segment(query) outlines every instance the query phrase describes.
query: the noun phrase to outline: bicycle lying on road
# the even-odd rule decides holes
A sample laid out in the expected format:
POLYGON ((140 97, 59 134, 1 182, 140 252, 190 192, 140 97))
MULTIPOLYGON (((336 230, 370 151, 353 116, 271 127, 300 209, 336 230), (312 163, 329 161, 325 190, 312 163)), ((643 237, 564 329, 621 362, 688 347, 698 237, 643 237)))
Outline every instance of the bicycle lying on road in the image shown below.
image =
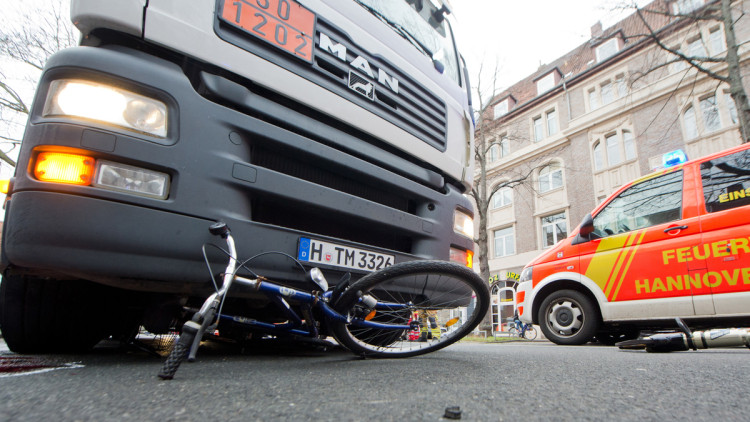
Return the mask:
POLYGON ((527 339, 528 340, 534 340, 537 336, 537 332, 533 325, 524 323, 518 321, 513 323, 509 330, 510 335, 513 336, 527 339))
POLYGON ((318 267, 307 270, 293 257, 283 254, 294 261, 300 269, 306 271, 310 289, 301 289, 279 284, 257 274, 250 278, 237 276, 237 270, 242 267, 254 274, 246 265, 254 258, 238 262, 234 239, 225 223, 216 223, 209 228, 210 232, 226 240, 228 261, 221 286, 215 285, 215 291, 182 327, 180 336, 158 375, 163 379, 172 379, 181 363, 186 359, 193 362, 204 333, 212 333, 223 324, 252 333, 258 333, 324 342, 327 335, 332 335, 340 344, 356 354, 368 357, 408 357, 420 355, 441 349, 461 339, 478 325, 488 310, 490 299, 487 284, 469 268, 450 262, 426 260, 399 263, 368 274, 350 285, 346 275, 332 290, 318 267), (260 293, 279 308, 288 319, 283 322, 265 322, 243 316, 222 314, 222 309, 230 288, 235 283, 260 293), (444 322, 441 327, 441 334, 426 341, 414 341, 405 333, 420 328, 419 323, 412 318, 415 312, 427 312, 444 322))

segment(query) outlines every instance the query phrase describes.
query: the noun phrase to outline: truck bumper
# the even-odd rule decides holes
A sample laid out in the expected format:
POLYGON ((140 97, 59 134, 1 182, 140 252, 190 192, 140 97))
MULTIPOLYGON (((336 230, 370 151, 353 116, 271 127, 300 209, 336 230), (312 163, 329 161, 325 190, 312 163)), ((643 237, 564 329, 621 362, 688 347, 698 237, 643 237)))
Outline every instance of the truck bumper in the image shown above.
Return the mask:
MULTIPOLYGON (((7 207, 3 240, 2 267, 56 278, 75 277, 133 289, 178 292, 209 285, 200 245, 212 241, 207 228, 212 221, 223 220, 232 228, 241 258, 272 250, 295 256, 301 236, 394 255, 396 262, 421 258, 448 259, 450 247, 472 250, 472 240, 454 233, 451 222, 457 208, 471 214, 472 203, 435 171, 405 157, 379 147, 373 139, 331 125, 331 120, 308 112, 271 94, 265 97, 241 85, 204 72, 191 81, 180 66, 140 52, 121 48, 110 49, 81 47, 63 51, 51 58, 41 79, 19 158, 12 195, 7 207), (63 78, 79 78, 110 84, 162 100, 169 106, 170 128, 166 139, 156 139, 100 124, 61 117, 43 117, 41 112, 51 81, 63 78), (168 173, 172 182, 168 198, 163 200, 92 187, 44 183, 34 178, 31 170, 37 149, 59 148, 81 150, 92 157, 168 173)), ((287 258, 272 256, 252 261, 252 267, 262 274, 284 280, 303 278, 287 258)), ((225 259, 216 253, 217 270, 223 269, 225 259)), ((336 274, 344 270, 320 265, 326 271, 336 274)))

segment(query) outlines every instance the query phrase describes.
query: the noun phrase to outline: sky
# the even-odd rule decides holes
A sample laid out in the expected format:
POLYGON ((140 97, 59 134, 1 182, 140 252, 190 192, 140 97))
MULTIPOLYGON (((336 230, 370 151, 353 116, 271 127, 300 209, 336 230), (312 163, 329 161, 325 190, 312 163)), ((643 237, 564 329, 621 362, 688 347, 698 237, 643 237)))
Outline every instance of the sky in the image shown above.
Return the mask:
MULTIPOLYGON (((459 50, 467 62, 472 83, 476 84, 480 64, 485 70, 499 67, 498 88, 506 88, 535 72, 540 65, 550 63, 591 38, 591 27, 600 20, 605 29, 627 16, 632 10, 624 12, 620 5, 623 0, 576 0, 572 1, 550 0, 451 0, 456 24, 454 30, 459 50)), ((485 81, 490 81, 491 75, 483 76, 485 81)), ((642 6, 650 1, 638 0, 642 6)))

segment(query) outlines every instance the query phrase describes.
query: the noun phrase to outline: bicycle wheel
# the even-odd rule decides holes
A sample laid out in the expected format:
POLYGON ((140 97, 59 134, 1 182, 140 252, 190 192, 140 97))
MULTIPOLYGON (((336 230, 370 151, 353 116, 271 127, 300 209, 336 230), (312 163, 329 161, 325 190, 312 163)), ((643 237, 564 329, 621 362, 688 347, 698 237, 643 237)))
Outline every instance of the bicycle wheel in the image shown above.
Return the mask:
POLYGON ((537 336, 537 332, 535 328, 533 326, 529 325, 524 334, 524 338, 528 339, 529 340, 534 340, 537 336))
POLYGON ((442 261, 413 261, 398 264, 365 276, 346 290, 333 306, 338 312, 349 317, 350 323, 336 322, 331 329, 338 342, 355 353, 375 357, 409 357, 428 353, 445 347, 461 339, 478 325, 487 312, 490 300, 488 286, 479 276, 469 269, 454 263, 442 261), (422 332, 429 335, 413 336, 405 333, 415 327, 418 322, 422 332), (367 327, 365 321, 380 323, 379 327, 367 327), (435 317, 437 325, 423 323, 435 317))
POLYGON ((511 327, 508 332, 511 336, 518 337, 519 335, 517 328, 514 326, 515 327, 511 327))

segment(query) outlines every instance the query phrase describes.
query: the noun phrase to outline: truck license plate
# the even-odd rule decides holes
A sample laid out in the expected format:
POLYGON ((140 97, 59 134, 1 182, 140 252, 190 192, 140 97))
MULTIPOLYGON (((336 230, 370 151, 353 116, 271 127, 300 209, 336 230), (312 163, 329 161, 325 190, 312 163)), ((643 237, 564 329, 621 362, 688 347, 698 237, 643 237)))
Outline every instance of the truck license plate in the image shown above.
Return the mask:
POLYGON ((236 27, 249 34, 277 47, 286 52, 312 64, 313 38, 316 17, 314 13, 292 0, 219 0, 222 6, 220 16, 222 20, 236 27))
POLYGON ((394 264, 395 259, 393 255, 385 254, 374 252, 309 238, 301 237, 299 241, 298 252, 298 260, 305 262, 323 264, 352 269, 367 271, 376 271, 385 268, 394 264))

